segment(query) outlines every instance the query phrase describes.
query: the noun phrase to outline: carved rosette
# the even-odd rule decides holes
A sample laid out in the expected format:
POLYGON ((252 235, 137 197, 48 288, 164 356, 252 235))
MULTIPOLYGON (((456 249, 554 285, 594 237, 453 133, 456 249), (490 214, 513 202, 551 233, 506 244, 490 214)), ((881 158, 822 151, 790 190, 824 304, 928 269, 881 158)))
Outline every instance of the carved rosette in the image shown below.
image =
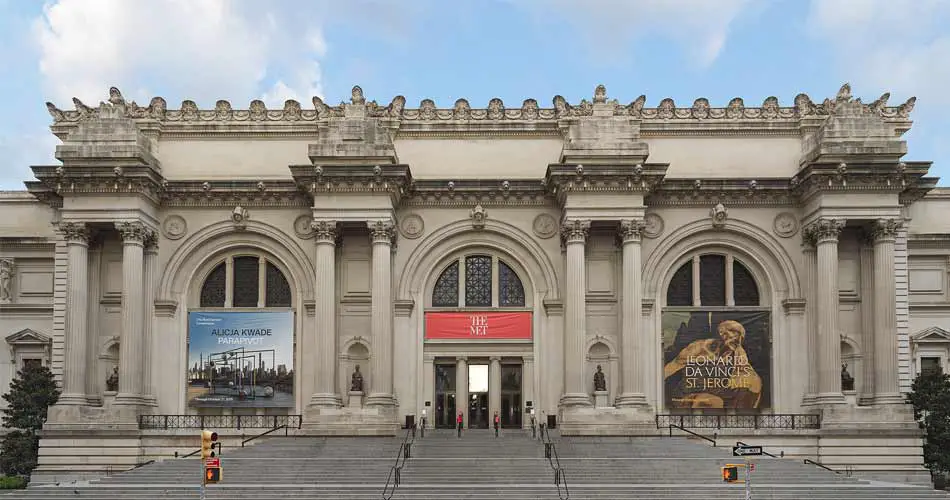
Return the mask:
POLYGON ((335 243, 337 237, 339 233, 338 230, 337 221, 322 219, 312 220, 310 225, 314 239, 318 243, 335 243))
POLYGON ((638 219, 628 219, 626 220, 622 220, 619 225, 619 238, 622 244, 625 243, 640 242, 647 224, 643 221, 638 219))
POLYGON ((387 220, 372 220, 367 222, 370 233, 371 241, 374 245, 378 243, 393 244, 395 237, 395 225, 391 220, 387 220))
POLYGON ((119 233, 123 243, 132 244, 136 243, 145 246, 146 242, 154 237, 154 232, 142 223, 137 221, 131 222, 118 222, 114 224, 119 233))
POLYGON ((562 239, 565 244, 576 243, 585 243, 589 233, 591 223, 590 220, 578 219, 573 219, 567 220, 561 225, 561 231, 562 239))
POLYGON ((89 227, 87 224, 79 222, 67 222, 63 221, 58 223, 57 227, 62 234, 65 240, 69 243, 88 244, 91 237, 91 232, 89 227))
POLYGON ((897 234, 902 227, 902 221, 895 219, 877 219, 872 225, 871 232, 871 236, 874 242, 887 241, 892 241, 896 238, 897 234))
POLYGON ((815 244, 819 244, 823 242, 837 242, 839 236, 845 225, 845 221, 840 219, 818 219, 809 225, 807 230, 809 237, 815 244))

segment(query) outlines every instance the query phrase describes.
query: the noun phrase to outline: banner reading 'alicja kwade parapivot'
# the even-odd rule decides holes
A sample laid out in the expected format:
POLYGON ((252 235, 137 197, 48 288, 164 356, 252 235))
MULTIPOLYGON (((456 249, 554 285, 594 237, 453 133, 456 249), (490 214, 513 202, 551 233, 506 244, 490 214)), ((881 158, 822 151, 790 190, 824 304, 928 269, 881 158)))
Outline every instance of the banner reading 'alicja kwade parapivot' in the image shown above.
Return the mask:
POLYGON ((189 334, 187 388, 188 405, 194 407, 294 407, 294 367, 294 313, 290 311, 273 312, 189 312, 189 334))

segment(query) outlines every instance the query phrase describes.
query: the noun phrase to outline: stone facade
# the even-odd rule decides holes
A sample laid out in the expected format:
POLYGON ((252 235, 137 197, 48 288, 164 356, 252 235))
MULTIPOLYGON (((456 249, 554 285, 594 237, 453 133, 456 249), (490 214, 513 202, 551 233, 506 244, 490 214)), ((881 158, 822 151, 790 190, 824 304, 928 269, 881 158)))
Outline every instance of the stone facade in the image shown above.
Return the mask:
MULTIPOLYGON (((461 98, 449 109, 424 100, 413 110, 400 95, 385 107, 366 99, 358 86, 349 101, 333 107, 314 97, 312 110, 293 100, 274 111, 255 100, 243 111, 222 100, 206 111, 188 100, 173 110, 158 96, 143 108, 112 88, 107 102, 63 111, 50 103, 59 166, 35 166, 26 191, 0 193, 0 327, 13 353, 0 373, 6 380, 29 358, 50 365, 64 393, 47 424, 40 472, 94 471, 97 461, 61 459, 88 432, 138 450, 122 466, 152 455, 154 436, 138 429, 140 415, 189 415, 187 388, 188 312, 202 309, 204 283, 221 266, 221 307, 236 307, 237 258, 253 255, 262 270, 272 265, 289 287, 288 306, 294 313, 294 407, 254 410, 252 414, 302 414, 302 432, 317 434, 393 434, 407 418, 453 421, 446 393, 524 426, 553 414, 565 434, 656 434, 656 415, 671 412, 663 379, 670 360, 664 313, 743 311, 768 317, 763 363, 753 392, 769 401, 752 409, 761 414, 822 414, 822 428, 785 436, 806 456, 818 456, 822 446, 853 446, 854 430, 873 428, 892 445, 912 450, 900 465, 919 470, 919 437, 901 396, 922 364, 949 364, 950 344, 950 197, 927 173, 931 163, 903 161, 914 100, 890 107, 886 95, 866 105, 845 84, 835 98, 816 103, 802 93, 786 108, 771 96, 759 107, 747 107, 739 97, 718 109, 702 98, 683 108, 668 99, 648 108, 643 96, 624 106, 598 86, 591 100, 572 105, 558 95, 547 109, 531 98, 509 109, 498 98, 477 109, 461 98), (520 338, 433 339, 426 329, 429 312, 530 314, 530 333, 520 338), (485 400, 469 392, 475 365, 487 367, 485 400), (686 302, 672 306, 673 283, 687 283, 686 302), (352 391, 351 372, 361 366, 363 391, 352 391), (593 396, 597 365, 604 371, 605 388, 593 396)), ((838 462, 882 467, 859 452, 838 462)), ((465 421, 482 417, 481 409, 463 412, 465 421)), ((270 303, 261 287, 256 309, 270 303)), ((783 433, 763 434, 781 445, 783 433)))

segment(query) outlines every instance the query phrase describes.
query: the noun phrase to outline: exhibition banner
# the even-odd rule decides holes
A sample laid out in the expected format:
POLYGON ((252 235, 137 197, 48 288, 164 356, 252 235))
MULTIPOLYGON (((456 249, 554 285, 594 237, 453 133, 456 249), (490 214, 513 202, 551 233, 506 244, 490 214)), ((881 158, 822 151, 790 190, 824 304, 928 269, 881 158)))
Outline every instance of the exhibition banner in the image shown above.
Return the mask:
POLYGON ((274 312, 188 312, 189 331, 187 389, 188 404, 192 407, 294 407, 294 311, 274 312))
POLYGON ((765 409, 771 406, 771 350, 769 313, 758 311, 688 311, 664 311, 662 317, 664 356, 663 378, 666 407, 670 409, 765 409))
POLYGON ((479 340, 514 339, 528 340, 532 338, 532 312, 427 312, 425 316, 425 339, 456 339, 479 340))

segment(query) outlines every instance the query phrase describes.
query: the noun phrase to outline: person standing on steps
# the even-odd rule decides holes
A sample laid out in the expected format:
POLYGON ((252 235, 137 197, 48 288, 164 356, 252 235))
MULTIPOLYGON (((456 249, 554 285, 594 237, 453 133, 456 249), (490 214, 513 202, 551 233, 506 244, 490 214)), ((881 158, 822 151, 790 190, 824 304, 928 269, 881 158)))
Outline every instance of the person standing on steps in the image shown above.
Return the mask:
POLYGON ((493 419, 494 431, 496 439, 499 435, 500 418, 499 413, 498 411, 495 411, 493 419))
POLYGON ((457 434, 458 438, 461 438, 462 431, 463 425, 463 415, 461 411, 460 410, 457 416, 457 434))

